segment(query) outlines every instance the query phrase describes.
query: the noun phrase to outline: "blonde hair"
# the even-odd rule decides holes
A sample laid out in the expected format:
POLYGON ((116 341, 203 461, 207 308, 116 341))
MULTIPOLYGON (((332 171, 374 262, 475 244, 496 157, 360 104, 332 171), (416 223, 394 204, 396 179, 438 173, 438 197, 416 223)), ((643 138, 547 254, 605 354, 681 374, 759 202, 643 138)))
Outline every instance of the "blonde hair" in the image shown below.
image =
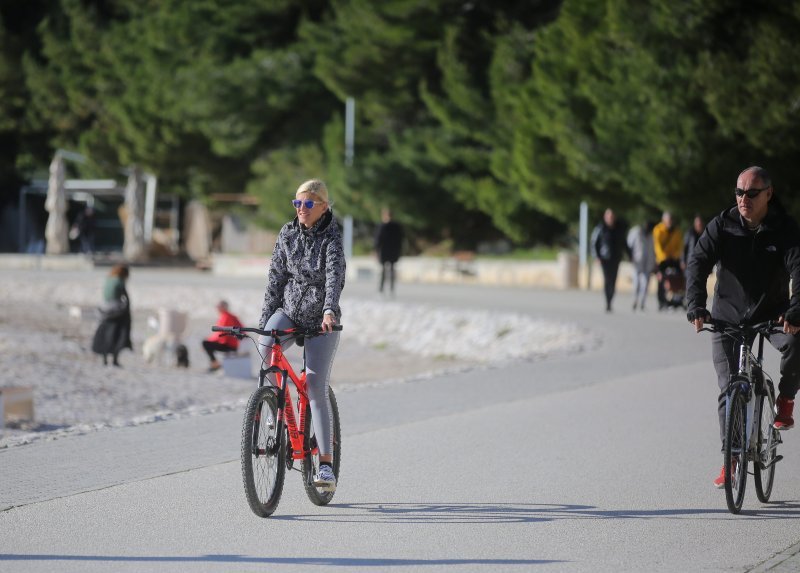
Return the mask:
POLYGON ((327 187, 323 181, 318 179, 312 179, 307 181, 306 181, 300 185, 296 192, 296 196, 297 196, 303 193, 307 193, 313 195, 324 203, 328 204, 329 200, 327 187))

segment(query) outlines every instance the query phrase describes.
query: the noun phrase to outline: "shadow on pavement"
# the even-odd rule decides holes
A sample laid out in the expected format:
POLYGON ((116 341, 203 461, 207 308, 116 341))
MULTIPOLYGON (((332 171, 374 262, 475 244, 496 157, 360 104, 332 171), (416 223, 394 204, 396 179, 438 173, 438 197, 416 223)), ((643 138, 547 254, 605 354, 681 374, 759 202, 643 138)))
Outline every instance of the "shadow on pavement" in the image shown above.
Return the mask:
MULTIPOLYGON (((303 521, 325 521, 357 523, 531 523, 580 519, 651 519, 720 518, 724 516, 732 517, 723 504, 718 508, 684 508, 641 510, 604 510, 588 505, 553 504, 479 503, 356 503, 352 504, 332 504, 328 506, 332 511, 327 515, 278 515, 271 518, 276 520, 303 521)), ((751 510, 744 509, 738 517, 746 517, 764 519, 795 519, 800 516, 800 503, 787 501, 775 503, 751 510)))
POLYGON ((0 561, 67 561, 106 562, 121 563, 125 562, 136 563, 195 563, 199 562, 216 563, 247 564, 305 565, 351 567, 372 567, 442 565, 544 565, 563 561, 554 560, 520 559, 413 559, 367 558, 309 557, 260 557, 236 555, 172 556, 126 556, 35 554, 0 554, 0 561))

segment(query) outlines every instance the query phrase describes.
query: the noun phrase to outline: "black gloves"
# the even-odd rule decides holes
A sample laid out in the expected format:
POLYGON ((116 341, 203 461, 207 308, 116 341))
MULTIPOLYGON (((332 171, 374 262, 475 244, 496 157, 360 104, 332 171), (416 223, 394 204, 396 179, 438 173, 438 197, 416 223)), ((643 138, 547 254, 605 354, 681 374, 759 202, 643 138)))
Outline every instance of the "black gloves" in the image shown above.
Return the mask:
POLYGON ((710 313, 704 308, 695 308, 687 313, 687 318, 689 322, 693 322, 699 319, 703 319, 707 320, 711 318, 710 313))
POLYGON ((800 326, 800 308, 791 308, 784 313, 784 320, 792 325, 796 326, 800 326))

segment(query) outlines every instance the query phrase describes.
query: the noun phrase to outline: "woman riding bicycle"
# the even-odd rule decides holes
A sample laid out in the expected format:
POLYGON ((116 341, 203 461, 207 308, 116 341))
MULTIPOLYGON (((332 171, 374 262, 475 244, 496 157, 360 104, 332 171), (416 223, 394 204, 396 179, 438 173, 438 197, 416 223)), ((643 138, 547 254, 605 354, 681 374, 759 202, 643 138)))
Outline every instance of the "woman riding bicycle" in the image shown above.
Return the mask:
MULTIPOLYGON (((259 326, 263 330, 318 327, 327 335, 306 339, 305 345, 307 384, 314 430, 320 451, 320 467, 313 484, 332 492, 337 484, 333 469, 333 435, 328 393, 329 377, 340 333, 332 330, 341 317, 339 300, 345 281, 345 258, 340 230, 333 216, 326 186, 321 180, 313 179, 301 184, 292 203, 298 216, 281 228, 273 253, 259 326)), ((269 361, 272 340, 263 336, 259 342, 265 351, 262 355, 269 361)), ((286 340, 284 349, 292 344, 294 340, 286 340)))
MULTIPOLYGON (((777 413, 774 424, 775 429, 787 430, 793 427, 793 411, 794 399, 800 385, 800 337, 794 335, 800 330, 800 236, 796 222, 788 215, 774 196, 770 176, 761 167, 749 167, 738 176, 736 192, 736 206, 725 211, 710 222, 699 239, 687 267, 687 282, 688 318, 699 332, 708 317, 706 279, 717 264, 717 280, 713 305, 713 317, 734 324, 751 324, 783 317, 783 332, 770 335, 768 340, 781 354, 779 393, 776 403, 777 413), (789 278, 793 280, 791 296, 789 290, 789 278)), ((730 374, 736 374, 738 357, 734 355, 735 344, 716 332, 712 341, 712 354, 721 393, 719 400, 720 434, 725 432, 725 398, 730 374)), ((717 487, 724 487, 725 473, 724 467, 713 483, 717 487)))

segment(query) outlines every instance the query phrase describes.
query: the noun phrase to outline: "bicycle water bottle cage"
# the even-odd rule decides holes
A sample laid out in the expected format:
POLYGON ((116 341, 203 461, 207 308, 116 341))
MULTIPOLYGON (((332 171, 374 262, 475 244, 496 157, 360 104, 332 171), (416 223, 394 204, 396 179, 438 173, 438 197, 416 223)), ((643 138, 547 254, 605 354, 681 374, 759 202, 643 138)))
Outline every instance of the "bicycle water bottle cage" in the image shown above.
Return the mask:
POLYGON ((296 343, 298 347, 303 347, 304 345, 305 337, 303 336, 298 336, 296 339, 296 343))

